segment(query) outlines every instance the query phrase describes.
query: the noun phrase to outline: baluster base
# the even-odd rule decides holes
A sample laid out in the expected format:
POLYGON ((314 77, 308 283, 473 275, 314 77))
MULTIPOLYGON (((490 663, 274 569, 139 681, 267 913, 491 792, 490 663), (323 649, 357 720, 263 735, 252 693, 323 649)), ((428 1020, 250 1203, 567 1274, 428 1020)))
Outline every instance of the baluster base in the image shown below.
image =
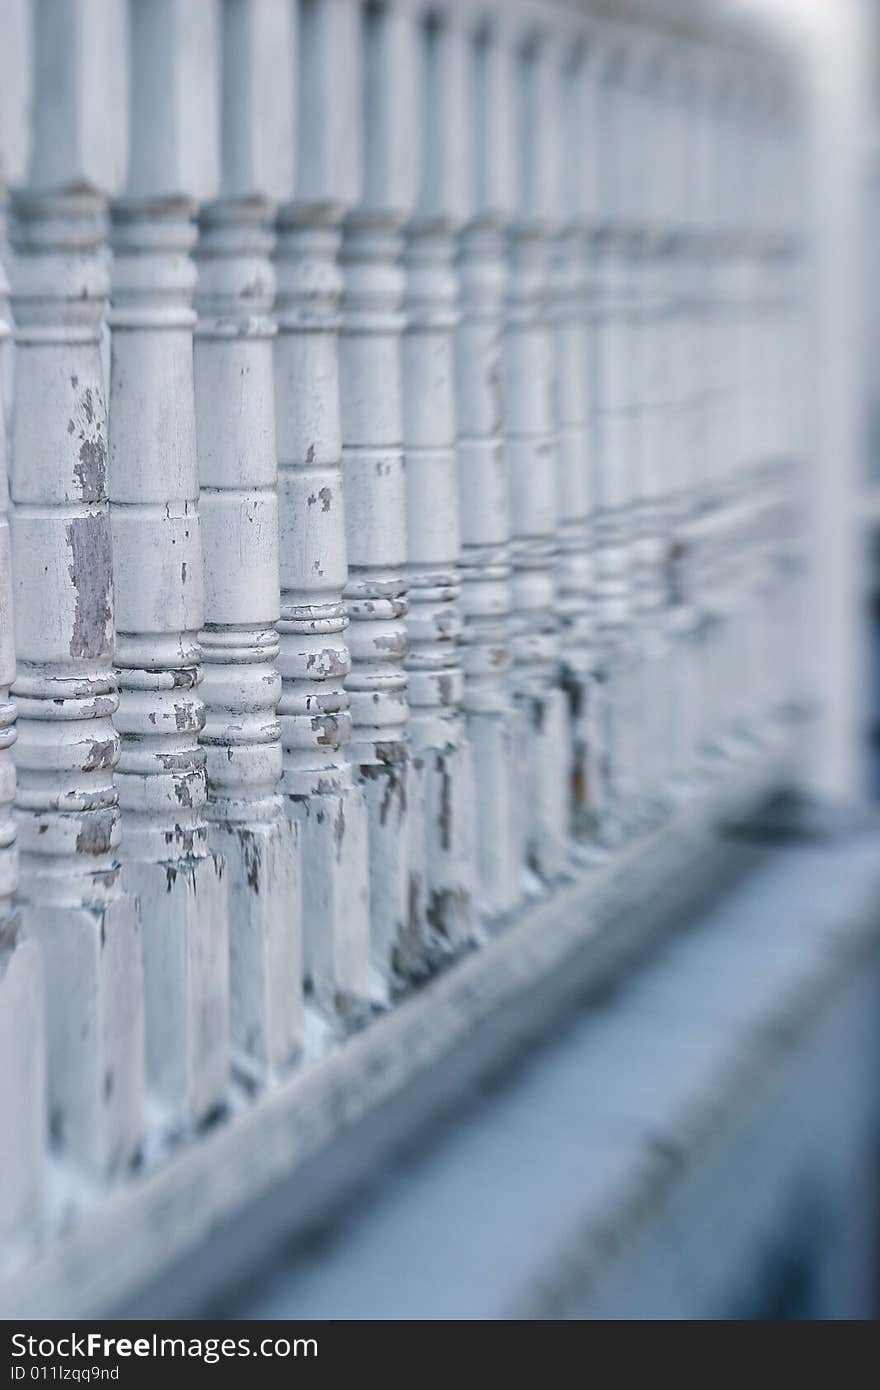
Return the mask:
POLYGON ((126 866, 127 886, 141 901, 146 1032, 146 1071, 148 1087, 171 1129, 185 1131, 208 1119, 225 1105, 229 1070, 229 963, 227 891, 223 861, 213 854, 159 862, 134 861, 126 866))
POLYGON ((633 677, 632 660, 628 657, 617 659, 604 665, 597 675, 590 719, 590 744, 596 751, 593 761, 594 775, 595 839, 600 846, 611 849, 621 846, 632 828, 635 761, 635 731, 631 722, 634 712, 632 708, 633 677))
POLYGON ((490 917, 502 915, 513 910, 521 898, 522 845, 517 823, 515 751, 514 731, 516 716, 485 712, 469 712, 467 717, 468 733, 474 768, 478 891, 480 907, 490 917))
POLYGON ((253 825, 211 824, 209 833, 212 850, 224 861, 228 901, 230 973, 230 1038, 233 1055, 244 1073, 265 1081, 284 1071, 299 1056, 302 1046, 303 1019, 300 926, 299 832, 297 824, 283 817, 253 825))
POLYGON ((136 900, 126 894, 99 906, 22 904, 22 924, 25 934, 41 949, 45 981, 50 1139, 69 1157, 98 1176, 117 1175, 138 1158, 143 1135, 144 1052, 143 980, 140 920, 136 900))
POLYGON ((381 745, 383 761, 358 766, 367 809, 369 844, 369 883, 372 963, 386 990, 395 983, 409 979, 423 970, 424 946, 421 928, 425 888, 425 877, 422 786, 413 775, 408 753, 402 746, 381 745))
POLYGON ((649 631, 643 635, 635 661, 636 685, 633 718, 636 751, 635 766, 637 778, 635 792, 634 819, 647 827, 669 811, 673 776, 672 649, 660 633, 649 631))
POLYGON ((569 809, 571 832, 575 839, 588 839, 594 834, 596 826, 595 778, 592 760, 594 753, 591 744, 592 705, 595 699, 594 680, 590 672, 563 664, 562 683, 568 705, 568 724, 571 738, 569 784, 569 809))
POLYGON ((0 932, 0 1105, 5 1131, 15 1141, 4 1146, 3 1180, 0 1184, 0 1239, 5 1245, 32 1231, 43 1201, 45 1138, 45 1017, 42 963, 36 942, 14 941, 15 924, 5 923, 0 932))
POLYGON ((354 786, 320 794, 286 797, 287 814, 298 827, 301 861, 304 973, 319 1009, 344 1023, 359 1016, 375 994, 370 962, 369 880, 366 806, 361 788, 354 786))
POLYGON ((569 816, 570 736, 567 696, 559 687, 547 690, 515 695, 518 733, 517 746, 522 750, 523 772, 520 783, 524 812, 522 827, 525 865, 545 881, 553 881, 566 870, 569 857, 569 816))
POLYGON ((461 742, 434 748, 419 748, 413 753, 411 778, 415 786, 414 793, 424 819, 424 892, 419 929, 428 962, 435 953, 455 952, 472 939, 474 927, 474 871, 475 867, 474 772, 470 746, 461 742))

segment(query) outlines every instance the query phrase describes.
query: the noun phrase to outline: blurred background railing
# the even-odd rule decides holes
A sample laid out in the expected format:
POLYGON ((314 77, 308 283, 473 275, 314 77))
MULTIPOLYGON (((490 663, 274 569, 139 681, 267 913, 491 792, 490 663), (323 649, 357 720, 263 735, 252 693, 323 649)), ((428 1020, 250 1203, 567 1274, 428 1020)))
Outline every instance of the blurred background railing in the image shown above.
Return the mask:
MULTIPOLYGON (((216 1186, 217 1135, 241 1133, 256 1153, 285 1105, 313 1105, 327 1137, 335 1086, 356 1083, 369 1035, 405 1007, 395 1044, 447 1028, 422 983, 468 965, 488 979, 498 946, 520 929, 526 961, 554 900, 601 923, 589 885, 637 865, 648 842, 655 876, 697 869, 700 824, 712 825, 728 792, 741 811, 788 785, 804 734, 803 578, 810 556, 805 426, 810 337, 804 279, 811 242, 809 147, 801 64, 775 31, 723 4, 443 0, 2 0, 0 7, 0 165, 6 209, 3 297, 9 522, 0 532, 0 800, 0 1102, 4 1116, 0 1217, 9 1282, 39 1306, 46 1262, 72 1231, 119 1233, 183 1153, 208 1153, 200 1182, 216 1186), (662 831, 687 823, 691 839, 664 858, 662 831)), ((249 1194, 227 1180, 213 1210, 231 1210, 249 1194)), ((137 1277, 162 1266, 158 1238, 137 1277)))

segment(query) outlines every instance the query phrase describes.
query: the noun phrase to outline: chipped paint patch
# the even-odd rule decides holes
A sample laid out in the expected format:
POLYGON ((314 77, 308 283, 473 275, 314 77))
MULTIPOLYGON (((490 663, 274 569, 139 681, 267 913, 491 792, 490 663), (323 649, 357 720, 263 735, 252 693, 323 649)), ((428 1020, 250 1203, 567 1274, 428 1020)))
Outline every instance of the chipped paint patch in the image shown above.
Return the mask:
POLYGON ((71 553, 71 560, 68 570, 75 592, 74 622, 69 644, 70 655, 75 658, 96 659, 109 659, 112 653, 112 555, 109 517, 104 513, 71 519, 66 526, 66 540, 71 553))

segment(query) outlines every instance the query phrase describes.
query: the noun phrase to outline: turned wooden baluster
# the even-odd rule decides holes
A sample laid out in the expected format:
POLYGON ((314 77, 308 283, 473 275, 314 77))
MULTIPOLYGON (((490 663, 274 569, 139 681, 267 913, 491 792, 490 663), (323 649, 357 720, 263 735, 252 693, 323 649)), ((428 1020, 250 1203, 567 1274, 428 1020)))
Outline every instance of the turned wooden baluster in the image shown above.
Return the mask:
POLYGON ((763 464, 762 479, 764 494, 762 544, 756 580, 758 606, 753 637, 758 649, 754 657, 759 681, 760 713, 766 722, 766 732, 771 735, 776 721, 793 713, 803 692, 797 658, 801 621, 796 583, 802 522, 798 507, 803 400, 799 397, 804 331, 799 319, 797 229, 799 221, 797 132, 794 99, 777 70, 760 71, 762 101, 755 103, 755 121, 751 136, 753 156, 761 175, 754 192, 750 244, 758 310, 751 391, 754 415, 760 430, 755 449, 763 464))
POLYGON ((455 339, 458 493, 461 551, 460 559, 464 703, 474 767, 479 891, 481 904, 490 916, 509 911, 519 899, 521 874, 520 812, 515 791, 519 756, 514 737, 515 714, 509 680, 511 653, 511 570, 507 456, 505 451, 502 357, 505 286, 505 231, 515 200, 512 129, 513 76, 510 50, 495 31, 482 29, 472 36, 469 54, 471 104, 468 109, 473 220, 458 235, 459 318, 455 339))
POLYGON ((711 173, 707 195, 704 242, 705 264, 705 307, 703 345, 705 428, 705 476, 700 545, 699 583, 704 613, 704 688, 702 740, 705 765, 711 769, 727 748, 729 693, 726 687, 725 661, 731 572, 728 483, 733 442, 730 426, 731 376, 731 330, 729 258, 730 243, 729 210, 725 184, 730 174, 725 105, 730 95, 723 66, 713 54, 707 75, 706 100, 711 173))
POLYGON ((678 56, 668 92, 673 130, 670 139, 671 221, 669 380, 669 508, 670 526, 666 562, 668 601, 667 641, 670 655, 669 720, 671 792, 677 801, 692 796, 701 702, 700 617, 695 568, 700 516, 700 479, 704 456, 700 433, 703 412, 701 386, 699 227, 697 212, 702 111, 691 51, 687 49, 678 56))
POLYGON ((720 665, 717 675, 717 697, 721 711, 719 750, 734 754, 747 727, 753 677, 748 646, 751 598, 760 514, 761 481, 755 459, 750 454, 750 427, 746 387, 751 345, 751 292, 748 235, 749 195, 743 179, 743 113, 749 94, 748 76, 736 63, 730 73, 728 94, 722 106, 723 163, 726 173, 721 195, 723 224, 721 286, 723 324, 723 379, 721 383, 721 420, 717 434, 724 451, 719 497, 723 511, 721 540, 723 581, 720 665))
POLYGON ((769 636, 780 574, 777 565, 781 537, 777 533, 781 510, 780 481, 784 466, 777 444, 773 405, 776 371, 773 330, 778 308, 778 244, 774 236, 774 207, 778 194, 770 185, 775 175, 773 151, 772 82, 758 63, 752 73, 752 90, 743 123, 744 156, 750 169, 749 196, 744 234, 751 300, 751 323, 743 344, 742 382, 748 433, 748 452, 754 471, 756 526, 752 541, 751 590, 753 613, 746 637, 749 665, 752 730, 758 737, 771 734, 772 688, 785 662, 782 648, 773 659, 769 636))
POLYGON ((660 264, 661 230, 658 220, 658 192, 663 174, 663 133, 656 120, 654 90, 659 80, 656 48, 646 37, 629 37, 619 84, 612 150, 616 150, 615 199, 610 238, 607 243, 611 318, 618 320, 622 342, 621 385, 619 401, 620 461, 618 535, 622 548, 621 568, 626 597, 626 621, 611 662, 617 772, 615 795, 616 830, 634 828, 646 812, 656 812, 662 780, 662 638, 659 619, 663 598, 659 579, 656 531, 665 463, 663 421, 658 407, 662 369, 658 340, 665 307, 663 277, 660 264))
MULTIPOLYGON (((3 1180, 0 1184, 0 1240, 9 1243, 28 1231, 40 1211, 45 1177, 45 1019, 43 973, 38 945, 23 938, 15 897, 18 884, 18 854, 13 806, 16 786, 14 755, 16 709, 9 692, 15 677, 15 653, 12 602, 12 578, 7 501, 5 366, 10 344, 8 285, 4 265, 0 258, 0 1060, 0 1112, 4 1116, 3 1180)), ((25 79, 31 72, 21 5, 0 2, 0 30, 5 38, 0 58, 0 84, 3 106, 0 116, 0 254, 5 244, 6 184, 23 176, 25 158, 24 119, 28 95, 25 79)))
POLYGON ((725 171, 718 192, 721 222, 719 283, 721 300, 720 350, 722 375, 718 403, 717 446, 721 451, 718 499, 722 514, 719 534, 720 566, 720 601, 719 660, 716 669, 716 696, 719 712, 717 751, 735 754, 749 726, 754 675, 749 650, 749 629, 753 619, 751 600, 761 519, 762 478, 750 451, 750 412, 746 395, 752 348, 752 289, 748 240, 751 165, 747 166, 743 144, 744 117, 753 96, 748 73, 739 63, 731 63, 721 109, 721 158, 718 166, 725 171))
POLYGON ((762 430, 761 398, 767 365, 764 361, 766 307, 763 301, 759 254, 764 153, 764 101, 759 69, 749 61, 741 79, 734 134, 737 171, 736 193, 738 204, 738 309, 736 377, 739 472, 741 491, 738 557, 742 575, 737 635, 731 665, 739 680, 739 697, 734 717, 737 733, 750 739, 765 737, 769 707, 768 673, 763 661, 762 638, 772 600, 776 466, 766 451, 762 430))
POLYGON ((520 794, 525 811, 524 850, 527 865, 543 877, 553 878, 565 867, 569 824, 570 744, 567 700, 561 685, 561 648, 556 580, 557 475, 553 330, 550 316, 549 275, 553 239, 560 213, 560 153, 553 85, 556 75, 552 45, 532 36, 516 36, 514 147, 516 166, 516 204, 508 235, 508 277, 504 348, 505 438, 508 465, 513 571, 512 589, 513 685, 518 710, 523 770, 520 794))
POLYGON ((410 773, 406 670, 406 487, 404 471, 401 349, 404 320, 403 224, 412 210, 416 188, 419 101, 416 89, 417 27, 407 5, 395 0, 391 3, 364 6, 362 37, 364 65, 363 99, 357 122, 364 144, 364 181, 361 197, 345 222, 341 258, 343 274, 342 322, 339 349, 348 580, 346 591, 352 669, 346 683, 351 699, 352 731, 351 754, 368 803, 371 947, 376 969, 386 977, 420 952, 420 907, 424 890, 422 811, 410 773))
MULTIPOLYGON (((25 1232, 38 1215, 43 1197, 46 1141, 45 1036, 46 1025, 43 970, 38 944, 22 938, 20 915, 14 900, 18 884, 18 853, 13 805, 16 787, 13 747, 16 735, 16 709, 9 692, 15 676, 11 562, 7 511, 6 428, 0 428, 0 1059, 0 1104, 4 1118, 3 1181, 0 1185, 0 1240, 10 1241, 25 1232)), ((5 349, 9 331, 6 275, 0 261, 0 353, 5 349)), ((0 201, 6 193, 0 183, 0 201)))
POLYGON ((172 1126, 186 1127, 207 1117, 224 1103, 228 1073, 228 966, 227 899, 222 860, 209 848, 205 809, 205 751, 198 743, 205 719, 199 634, 205 620, 193 374, 194 215, 198 200, 216 193, 218 129, 218 13, 213 0, 193 5, 184 0, 130 0, 131 154, 126 193, 113 205, 112 348, 109 483, 112 511, 120 702, 117 721, 122 743, 118 777, 124 825, 123 855, 127 882, 141 899, 145 982, 148 1082, 172 1126))
MULTIPOLYGON (((17 831, 13 810, 15 790, 15 769, 12 750, 16 735, 16 710, 10 694, 15 672, 15 654, 13 624, 11 556, 6 455, 6 431, 5 426, 0 433, 0 922, 11 945, 13 923, 18 924, 13 908, 18 879, 17 831)), ((0 261, 0 352, 5 352, 10 335, 7 280, 5 270, 0 261)), ((0 205, 0 216, 5 222, 5 208, 0 205)), ((1 193, 5 204, 5 187, 1 193)))
POLYGON ((142 1135, 143 1016, 140 935, 136 903, 120 883, 120 821, 116 780, 118 682, 113 666, 114 616, 110 520, 106 493, 107 425, 100 340, 108 286, 104 251, 106 195, 118 185, 121 169, 119 93, 111 76, 121 70, 121 16, 115 4, 98 11, 85 0, 41 0, 34 10, 35 119, 29 177, 13 192, 12 274, 16 345, 12 472, 14 593, 15 597, 18 808, 23 923, 41 946, 46 972, 50 1125, 52 1138, 73 1160, 101 1173, 121 1170, 137 1155, 142 1135))
POLYGON ((281 543, 281 701, 279 707, 284 761, 282 786, 289 813, 300 825, 303 929, 307 984, 323 1011, 346 1017, 371 994, 367 806, 350 758, 350 698, 344 684, 351 667, 343 593, 347 578, 338 349, 342 279, 338 263, 343 215, 359 194, 361 175, 359 0, 300 0, 297 87, 297 165, 295 198, 279 211, 276 255, 278 336, 274 348, 281 543))
POLYGON ((730 342, 729 388, 731 393, 728 433, 731 449, 728 495, 733 518, 729 531, 730 578, 724 686, 729 700, 726 716, 731 751, 736 751, 759 730, 760 675, 755 658, 753 636, 765 617, 763 558, 769 479, 755 436, 752 377, 759 345, 754 327, 757 302, 752 248, 753 238, 755 150, 749 139, 756 91, 750 63, 737 64, 728 122, 730 176, 728 182, 730 241, 728 263, 730 342))
POLYGON ((581 834, 593 829, 596 814, 592 761, 598 750, 589 746, 596 662, 593 615, 593 497, 592 484, 595 418, 593 343, 593 272, 591 239, 595 220, 596 86, 593 55, 581 35, 562 45, 556 81, 562 164, 562 228, 557 234, 552 275, 556 393, 557 490, 558 510, 556 575, 561 629, 563 683, 569 701, 571 806, 572 827, 581 834))
POLYGON ((804 95, 792 73, 777 76, 779 91, 771 165, 776 196, 772 205, 771 243, 776 247, 777 310, 772 361, 775 451, 777 459, 773 540, 774 596, 769 617, 769 653, 766 662, 774 677, 769 692, 771 717, 788 720, 804 715, 807 678, 802 661, 808 649, 804 586, 806 517, 804 513, 809 411, 807 354, 810 337, 805 279, 808 262, 804 244, 805 230, 809 225, 808 193, 805 184, 806 129, 804 95), (773 659, 773 653, 782 650, 783 660, 773 659))
POLYGON ((454 949, 471 937, 474 920, 474 769, 462 711, 463 681, 459 644, 461 630, 454 359, 454 333, 458 318, 458 289, 454 265, 454 234, 467 212, 465 104, 469 96, 466 34, 452 23, 430 17, 420 23, 418 38, 419 82, 422 100, 420 182, 406 237, 402 369, 409 597, 407 658, 412 770, 424 816, 424 886, 415 907, 419 943, 407 969, 419 970, 422 954, 454 949))
POLYGON ((635 395, 635 492, 632 563, 633 611, 638 678, 635 720, 638 769, 638 807, 646 813, 656 813, 667 793, 671 774, 671 734, 672 716, 667 565, 671 524, 671 491, 676 458, 675 422, 671 405, 676 347, 672 308, 673 286, 672 236, 675 224, 673 170, 671 166, 667 53, 655 45, 647 51, 635 91, 636 117, 634 137, 643 156, 636 183, 638 241, 634 269, 637 291, 634 367, 637 383, 635 395))
POLYGON ((205 725, 200 739, 206 752, 208 841, 225 862, 229 909, 231 1043, 238 1061, 261 1076, 279 1071, 295 1057, 302 1040, 298 825, 287 817, 279 790, 283 753, 276 710, 282 687, 278 669, 279 541, 273 364, 275 280, 271 262, 273 206, 291 193, 293 172, 294 17, 288 0, 222 0, 221 196, 201 209, 197 258, 198 282, 194 369, 205 595, 202 643, 205 725))
POLYGON ((691 171, 689 233, 686 270, 688 303, 686 372, 689 383, 688 398, 687 473, 690 498, 684 535, 682 581, 694 639, 686 644, 691 659, 689 673, 682 678, 693 693, 694 721, 689 741, 691 776, 685 779, 686 794, 694 778, 703 779, 707 770, 707 750, 713 716, 710 662, 714 632, 711 589, 712 569, 710 559, 713 516, 711 504, 714 465, 714 410, 715 354, 714 245, 716 221, 714 198, 716 71, 715 55, 698 46, 693 59, 695 112, 689 127, 691 138, 686 150, 691 171))
POLYGON ((622 205, 619 225, 624 263, 628 347, 626 392, 628 481, 627 486, 629 624, 621 665, 622 756, 626 770, 627 802, 625 809, 626 821, 636 823, 644 813, 653 788, 657 749, 657 723, 659 711, 655 702, 659 635, 656 611, 660 601, 655 580, 654 551, 652 540, 652 494, 661 465, 661 439, 656 401, 656 338, 659 292, 656 257, 655 190, 662 159, 662 139, 649 113, 655 54, 649 42, 635 39, 629 44, 621 96, 623 126, 620 151, 622 205))
POLYGON ((597 378, 597 429, 594 485, 596 497, 595 536, 597 678, 596 697, 599 748, 598 831, 603 840, 619 836, 631 806, 634 787, 633 746, 633 691, 631 575, 632 518, 631 509, 634 481, 632 398, 634 390, 632 248, 629 173, 635 151, 629 146, 631 114, 625 82, 624 51, 615 34, 606 35, 601 74, 599 153, 599 209, 596 249, 598 278, 596 330, 597 378))

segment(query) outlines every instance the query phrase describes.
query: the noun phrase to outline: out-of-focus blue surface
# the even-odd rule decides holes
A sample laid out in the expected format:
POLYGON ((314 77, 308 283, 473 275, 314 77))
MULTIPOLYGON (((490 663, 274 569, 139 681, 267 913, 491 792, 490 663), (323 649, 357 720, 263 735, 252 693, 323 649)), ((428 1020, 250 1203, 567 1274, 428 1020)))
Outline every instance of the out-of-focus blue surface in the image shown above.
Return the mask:
POLYGON ((772 1014, 782 991, 815 968, 818 955, 834 947, 825 926, 862 899, 880 867, 880 843, 875 832, 844 840, 777 847, 692 929, 674 938, 661 955, 610 998, 578 1014, 555 1039, 524 1061, 498 1086, 480 1094, 458 1121, 383 1175, 368 1195, 311 1245, 275 1271, 230 1313, 240 1318, 435 1319, 498 1317, 516 1297, 524 1276, 561 1246, 586 1206, 608 1207, 645 1144, 675 1144, 674 1120, 702 1094, 710 1095, 753 1024, 772 1014))

